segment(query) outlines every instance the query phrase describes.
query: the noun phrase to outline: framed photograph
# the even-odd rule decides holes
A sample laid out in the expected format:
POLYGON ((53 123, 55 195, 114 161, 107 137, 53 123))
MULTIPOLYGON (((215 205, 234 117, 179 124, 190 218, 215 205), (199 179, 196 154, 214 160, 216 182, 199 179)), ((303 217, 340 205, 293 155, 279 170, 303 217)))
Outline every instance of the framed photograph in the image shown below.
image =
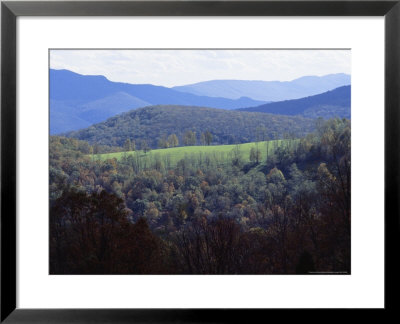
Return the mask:
POLYGON ((1 171, 1 320, 9 323, 34 322, 233 322, 244 316, 264 316, 271 309, 394 309, 392 296, 398 282, 391 251, 399 243, 398 204, 400 5, 397 1, 156 1, 94 2, 64 1, 3 1, 1 7, 1 171))

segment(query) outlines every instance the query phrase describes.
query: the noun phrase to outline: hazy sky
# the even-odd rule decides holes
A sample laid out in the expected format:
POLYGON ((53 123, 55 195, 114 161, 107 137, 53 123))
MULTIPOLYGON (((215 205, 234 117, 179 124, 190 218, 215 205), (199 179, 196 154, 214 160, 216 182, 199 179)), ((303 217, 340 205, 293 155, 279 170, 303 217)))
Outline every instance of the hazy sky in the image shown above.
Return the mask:
POLYGON ((132 83, 147 83, 166 86, 184 85, 204 81, 219 79, 262 80, 267 81, 274 80, 285 81, 308 75, 324 75, 334 73, 344 73, 351 74, 351 50, 50 50, 50 67, 56 69, 67 69, 84 75, 103 75, 112 81, 132 83))

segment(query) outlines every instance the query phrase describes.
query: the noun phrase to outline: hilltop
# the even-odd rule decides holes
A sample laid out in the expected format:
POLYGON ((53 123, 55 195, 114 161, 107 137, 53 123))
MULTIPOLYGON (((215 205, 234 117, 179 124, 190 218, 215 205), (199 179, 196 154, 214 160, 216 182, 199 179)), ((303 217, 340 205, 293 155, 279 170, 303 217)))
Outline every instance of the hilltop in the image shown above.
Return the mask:
POLYGON ((127 139, 135 140, 138 144, 145 140, 150 147, 157 148, 159 139, 175 133, 181 144, 184 133, 188 131, 195 132, 196 144, 200 142, 201 133, 208 131, 212 134, 212 144, 232 144, 252 142, 258 140, 262 140, 283 138, 285 134, 290 134, 294 137, 300 137, 314 130, 314 120, 296 116, 284 116, 253 112, 247 112, 200 107, 178 106, 168 105, 164 106, 153 106, 138 109, 112 117, 103 122, 81 130, 67 133, 66 136, 88 141, 91 144, 122 146, 127 139))

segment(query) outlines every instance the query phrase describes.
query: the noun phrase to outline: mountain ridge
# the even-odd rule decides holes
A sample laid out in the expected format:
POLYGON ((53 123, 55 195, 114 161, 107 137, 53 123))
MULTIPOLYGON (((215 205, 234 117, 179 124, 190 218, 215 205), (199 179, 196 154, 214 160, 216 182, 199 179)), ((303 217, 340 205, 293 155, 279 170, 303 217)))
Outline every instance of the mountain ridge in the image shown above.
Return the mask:
POLYGON ((338 117, 351 118, 351 86, 343 86, 332 90, 316 95, 303 98, 270 103, 254 107, 238 109, 239 111, 258 112, 293 116, 298 115, 309 118, 315 118, 320 117, 327 118, 338 117))
POLYGON ((93 124, 104 120, 109 117, 121 112, 149 105, 165 104, 188 105, 233 109, 259 105, 266 102, 250 99, 252 98, 241 98, 236 100, 219 97, 196 96, 192 94, 179 92, 166 87, 144 84, 133 84, 109 81, 106 77, 99 75, 94 76, 88 75, 83 75, 67 70, 58 70, 50 69, 50 111, 55 110, 56 113, 51 114, 50 133, 54 134, 68 131, 78 129, 82 123, 68 123, 59 116, 66 116, 70 119, 83 120, 83 123, 93 124), (108 97, 114 97, 114 104, 110 105, 109 101, 105 103, 101 100, 108 97), (89 105, 93 114, 82 114, 87 111, 89 105), (55 102, 59 103, 55 107, 51 104, 55 102), (102 113, 96 113, 97 110, 102 113))
POLYGON ((214 96, 217 94, 226 98, 235 99, 246 96, 256 100, 271 101, 280 101, 300 98, 324 92, 342 86, 351 84, 351 76, 344 73, 338 73, 321 76, 305 76, 288 81, 273 81, 251 80, 232 80, 226 79, 205 81, 186 85, 171 87, 178 91, 186 92, 198 95, 214 96))

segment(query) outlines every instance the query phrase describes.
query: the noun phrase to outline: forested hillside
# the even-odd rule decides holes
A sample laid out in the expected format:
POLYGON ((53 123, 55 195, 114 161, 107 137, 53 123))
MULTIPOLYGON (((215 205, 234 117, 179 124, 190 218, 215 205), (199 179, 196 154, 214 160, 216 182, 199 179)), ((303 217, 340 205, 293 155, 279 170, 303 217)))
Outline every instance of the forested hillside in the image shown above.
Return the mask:
POLYGON ((126 140, 133 140, 139 145, 145 141, 150 148, 157 148, 162 140, 171 135, 176 135, 179 145, 184 145, 186 132, 192 132, 191 145, 203 144, 202 135, 209 131, 212 135, 211 144, 233 144, 250 142, 258 140, 275 139, 287 137, 300 137, 314 130, 316 125, 314 120, 301 117, 284 116, 260 113, 233 111, 218 109, 182 106, 152 106, 138 109, 110 118, 106 121, 78 131, 67 133, 67 136, 98 144, 114 146, 123 146, 126 140))
MULTIPOLYGON (((118 159, 100 159, 94 153, 94 145, 72 138, 50 137, 50 274, 263 274, 350 273, 351 174, 350 143, 350 121, 343 119, 333 119, 326 122, 319 121, 315 132, 299 139, 283 141, 281 145, 253 143, 253 150, 245 154, 235 146, 222 164, 215 153, 200 158, 185 156, 172 166, 155 157, 151 163, 138 165, 138 159, 143 152, 137 150, 118 159)), ((157 112, 157 107, 152 110, 141 109, 143 114, 157 112)))

